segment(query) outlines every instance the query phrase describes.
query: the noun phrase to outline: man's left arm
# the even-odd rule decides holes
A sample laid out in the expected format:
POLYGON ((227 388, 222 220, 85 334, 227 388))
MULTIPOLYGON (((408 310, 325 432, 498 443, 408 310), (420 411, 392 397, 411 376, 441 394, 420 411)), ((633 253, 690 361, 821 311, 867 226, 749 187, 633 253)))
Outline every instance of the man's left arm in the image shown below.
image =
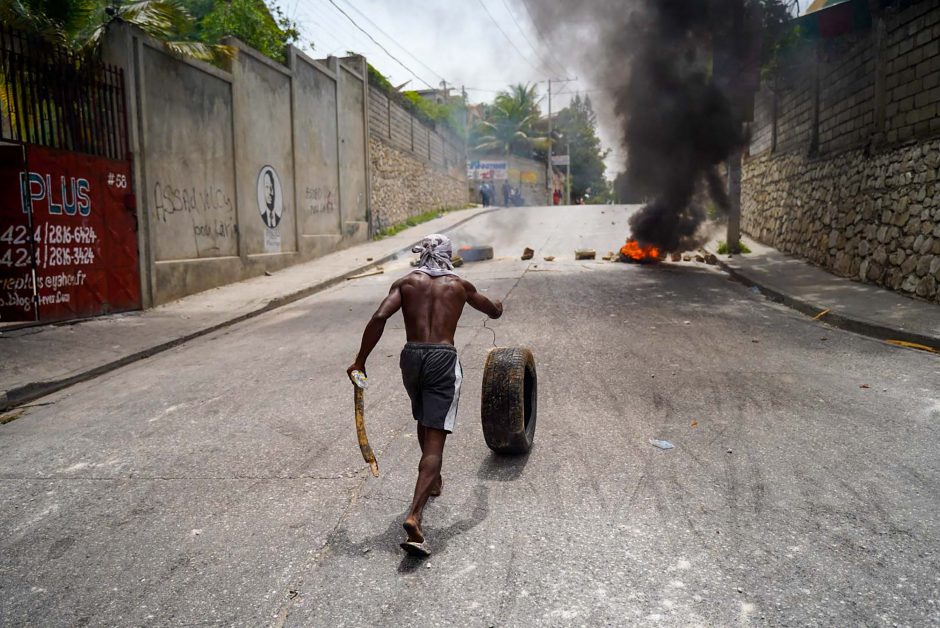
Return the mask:
POLYGON ((383 334, 387 320, 401 308, 402 300, 399 280, 392 285, 389 294, 382 302, 367 324, 363 333, 360 349, 353 364, 347 368, 347 374, 351 377, 352 372, 357 370, 366 373, 366 361, 383 334))

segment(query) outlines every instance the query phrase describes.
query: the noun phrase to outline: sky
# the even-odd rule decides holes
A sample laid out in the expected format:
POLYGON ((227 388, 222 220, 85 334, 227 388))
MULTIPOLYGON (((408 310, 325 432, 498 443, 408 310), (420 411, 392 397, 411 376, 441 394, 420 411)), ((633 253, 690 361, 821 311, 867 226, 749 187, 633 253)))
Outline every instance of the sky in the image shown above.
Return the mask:
MULTIPOLYGON (((439 88, 442 81, 458 89, 466 89, 470 103, 491 101, 498 91, 516 83, 537 83, 543 113, 548 113, 547 80, 552 79, 552 110, 565 107, 575 92, 591 96, 600 115, 598 134, 604 147, 611 151, 607 161, 609 179, 623 168, 623 151, 619 141, 619 133, 611 116, 605 115, 603 94, 574 63, 574 54, 566 54, 565 47, 578 42, 545 43, 533 23, 526 6, 540 0, 276 0, 286 14, 298 22, 302 35, 299 45, 315 57, 342 56, 351 51, 361 54, 396 86, 404 85, 403 89, 439 88)), ((800 0, 801 10, 811 0, 800 0)))

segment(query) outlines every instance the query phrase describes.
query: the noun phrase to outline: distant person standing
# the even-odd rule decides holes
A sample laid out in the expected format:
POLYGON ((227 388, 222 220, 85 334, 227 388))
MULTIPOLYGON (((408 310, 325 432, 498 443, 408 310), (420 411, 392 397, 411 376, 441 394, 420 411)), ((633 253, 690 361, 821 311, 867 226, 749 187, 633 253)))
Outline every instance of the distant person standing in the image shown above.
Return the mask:
POLYGON ((556 189, 553 192, 553 204, 557 206, 558 205, 560 205, 561 198, 561 194, 560 190, 556 189))
POLYGON ((509 207, 510 203, 511 188, 507 181, 504 181, 502 187, 502 191, 504 202, 504 207, 509 207))

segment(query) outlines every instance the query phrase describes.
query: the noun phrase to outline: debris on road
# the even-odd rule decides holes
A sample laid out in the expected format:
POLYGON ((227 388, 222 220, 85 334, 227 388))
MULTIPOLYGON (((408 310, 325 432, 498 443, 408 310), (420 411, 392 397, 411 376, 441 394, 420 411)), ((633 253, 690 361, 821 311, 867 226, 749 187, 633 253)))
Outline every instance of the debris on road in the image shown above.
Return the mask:
POLYGON ((546 256, 543 258, 545 262, 546 261, 551 262, 555 260, 555 256, 546 256))
POLYGON ((938 353, 938 350, 929 346, 917 343, 900 340, 888 339, 883 342, 895 346, 915 349, 934 353, 938 353))
POLYGON ((521 258, 524 261, 532 259, 534 256, 534 252, 535 252, 532 248, 526 247, 523 252, 521 258))
POLYGON ((829 313, 830 312, 830 308, 826 308, 813 317, 812 320, 818 320, 829 313))
POLYGON ((694 257, 695 261, 699 263, 704 263, 705 261, 705 257, 697 253, 694 257))
POLYGON ((691 261, 692 260, 692 256, 689 254, 683 254, 682 257, 682 261, 687 262, 691 261))
POLYGON ((674 445, 671 442, 664 440, 649 439, 649 443, 655 447, 664 450, 674 449, 674 445))
POLYGON ((377 267, 376 269, 355 275, 347 277, 346 279, 347 281, 366 277, 382 274, 384 273, 384 269, 381 267, 377 267))
POLYGON ((869 389, 871 385, 867 384, 862 384, 858 386, 860 387, 858 388, 865 389, 869 389))
POLYGON ((690 426, 692 428, 694 428, 698 426, 698 421, 696 420, 692 420, 690 426))
POLYGON ((575 252, 575 260, 594 260, 596 257, 596 251, 593 249, 576 249, 575 252))
POLYGON ((670 260, 673 262, 679 262, 682 260, 682 256, 680 253, 674 252, 670 254, 670 260))
POLYGON ((274 275, 273 274, 271 271, 266 271, 265 270, 264 275, 269 277, 274 275))
POLYGON ((24 414, 25 410, 21 408, 12 411, 4 414, 0 414, 0 425, 3 425, 12 421, 18 418, 24 414))
POLYGON ((705 263, 711 265, 717 265, 718 261, 717 257, 711 253, 706 253, 704 257, 705 263))
POLYGON ((470 262, 483 261, 493 259, 494 255, 493 247, 486 245, 476 245, 472 246, 468 245, 458 249, 457 254, 466 262, 470 262))
POLYGON ((465 263, 464 262, 463 258, 458 255, 456 255, 451 258, 452 265, 456 268, 461 266, 465 263))

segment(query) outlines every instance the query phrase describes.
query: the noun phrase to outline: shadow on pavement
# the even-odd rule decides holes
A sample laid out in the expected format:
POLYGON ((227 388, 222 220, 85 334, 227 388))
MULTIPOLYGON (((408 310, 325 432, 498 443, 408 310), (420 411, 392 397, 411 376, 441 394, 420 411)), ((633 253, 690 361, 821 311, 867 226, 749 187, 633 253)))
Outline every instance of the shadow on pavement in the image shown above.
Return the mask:
POLYGON ((477 477, 482 480, 492 480, 504 482, 516 480, 520 476, 526 465, 531 454, 531 452, 518 456, 502 456, 491 452, 483 461, 480 466, 477 473, 477 477))
MULTIPOLYGON (((332 551, 354 558, 360 558, 369 551, 376 550, 392 554, 399 554, 403 553, 399 545, 406 537, 401 525, 401 518, 395 518, 382 533, 368 537, 354 543, 349 537, 348 530, 344 529, 337 530, 330 536, 327 545, 332 551)), ((489 488, 481 484, 474 487, 474 501, 470 515, 442 529, 424 525, 424 532, 430 544, 433 557, 444 552, 450 540, 457 536, 470 530, 482 522, 488 514, 489 488)), ((424 560, 405 555, 396 570, 400 573, 410 573, 420 566, 424 560)), ((445 493, 442 499, 447 498, 445 493)))

